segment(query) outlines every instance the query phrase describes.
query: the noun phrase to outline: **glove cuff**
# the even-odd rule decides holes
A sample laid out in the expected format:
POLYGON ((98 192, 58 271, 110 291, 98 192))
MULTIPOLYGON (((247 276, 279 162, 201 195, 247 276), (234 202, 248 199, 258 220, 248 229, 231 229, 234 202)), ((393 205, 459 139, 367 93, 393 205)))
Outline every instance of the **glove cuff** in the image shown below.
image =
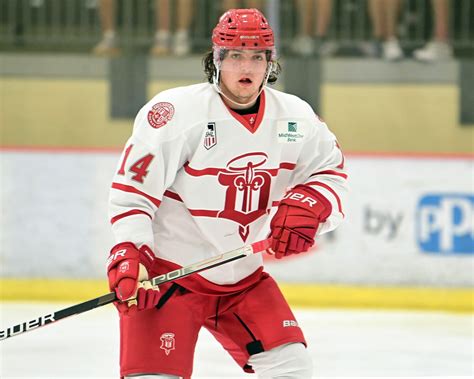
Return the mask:
POLYGON ((328 199, 312 188, 305 185, 298 185, 286 193, 281 202, 281 204, 302 208, 311 212, 319 222, 324 222, 332 212, 332 206, 328 199))
POLYGON ((139 250, 139 253, 140 263, 143 264, 149 272, 156 260, 156 257, 151 248, 150 248, 146 245, 142 245, 139 250))

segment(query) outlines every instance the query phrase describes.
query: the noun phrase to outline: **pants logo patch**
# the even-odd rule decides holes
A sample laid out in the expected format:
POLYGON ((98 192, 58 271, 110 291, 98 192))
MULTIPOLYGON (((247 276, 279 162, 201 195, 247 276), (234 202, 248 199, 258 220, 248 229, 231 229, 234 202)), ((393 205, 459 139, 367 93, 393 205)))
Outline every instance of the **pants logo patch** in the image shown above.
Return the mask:
POLYGON ((160 348, 164 350, 167 356, 168 355, 169 355, 171 351, 175 349, 175 334, 173 333, 163 333, 160 338, 162 342, 160 348))

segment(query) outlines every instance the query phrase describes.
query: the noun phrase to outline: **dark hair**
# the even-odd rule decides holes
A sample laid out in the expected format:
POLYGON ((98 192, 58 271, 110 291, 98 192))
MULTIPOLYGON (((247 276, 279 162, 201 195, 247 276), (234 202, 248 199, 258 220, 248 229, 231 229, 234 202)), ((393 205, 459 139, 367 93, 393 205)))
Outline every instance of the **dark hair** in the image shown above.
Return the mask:
MULTIPOLYGON (((202 62, 204 67, 204 71, 207 77, 208 82, 211 83, 213 82, 213 77, 216 72, 216 68, 214 64, 213 51, 211 50, 203 57, 202 62)), ((276 82, 281 71, 281 67, 278 62, 274 62, 273 68, 269 75, 268 82, 269 84, 273 84, 276 82)), ((271 57, 271 51, 267 49, 266 54, 267 61, 270 61, 271 57)), ((220 58, 224 59, 225 55, 220 58)), ((227 51, 224 50, 224 55, 227 51)))

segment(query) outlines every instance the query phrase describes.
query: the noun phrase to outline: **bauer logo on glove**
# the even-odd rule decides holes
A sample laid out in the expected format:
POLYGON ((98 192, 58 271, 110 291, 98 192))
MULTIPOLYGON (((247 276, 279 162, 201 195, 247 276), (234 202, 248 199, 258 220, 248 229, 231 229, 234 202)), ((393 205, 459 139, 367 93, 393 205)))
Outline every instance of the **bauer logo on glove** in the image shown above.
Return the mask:
POLYGON ((324 222, 331 213, 332 206, 329 201, 311 187, 303 185, 299 185, 294 188, 285 195, 280 203, 277 211, 270 224, 271 230, 271 249, 277 259, 290 255, 305 252, 314 244, 314 238, 316 234, 320 223, 324 222))

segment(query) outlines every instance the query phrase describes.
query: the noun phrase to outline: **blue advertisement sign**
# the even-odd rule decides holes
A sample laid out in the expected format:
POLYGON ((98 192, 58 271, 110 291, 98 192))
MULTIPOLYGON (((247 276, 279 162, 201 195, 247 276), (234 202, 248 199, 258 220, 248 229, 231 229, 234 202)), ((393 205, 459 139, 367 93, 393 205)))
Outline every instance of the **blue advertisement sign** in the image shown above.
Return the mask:
POLYGON ((470 194, 429 194, 421 197, 417 205, 416 224, 416 231, 418 244, 422 252, 444 254, 474 254, 474 195, 470 194))

